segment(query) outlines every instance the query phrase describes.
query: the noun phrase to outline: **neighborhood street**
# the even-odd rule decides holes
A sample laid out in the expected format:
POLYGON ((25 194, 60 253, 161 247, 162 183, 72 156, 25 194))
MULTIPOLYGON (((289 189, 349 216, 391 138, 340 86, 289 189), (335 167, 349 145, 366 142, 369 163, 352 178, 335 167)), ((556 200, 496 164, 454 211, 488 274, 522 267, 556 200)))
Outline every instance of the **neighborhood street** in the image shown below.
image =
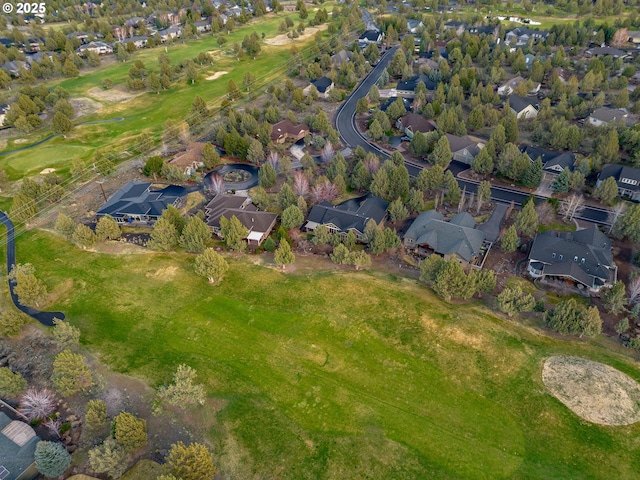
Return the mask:
MULTIPOLYGON (((346 99, 336 114, 335 125, 344 145, 353 148, 360 146, 366 151, 375 153, 384 159, 389 158, 389 154, 371 143, 358 131, 355 121, 356 107, 358 100, 366 96, 372 85, 376 84, 380 76, 391 60, 399 46, 395 46, 385 52, 381 57, 379 62, 346 99)), ((504 187, 493 186, 491 190, 493 200, 500 202, 509 203, 514 202, 517 206, 521 204, 532 195, 504 187)), ((577 215, 573 218, 609 226, 608 215, 609 210, 597 207, 587 206, 581 215, 577 215)), ((466 189, 467 192, 476 192, 477 186, 476 182, 462 179, 458 177, 459 173, 469 168, 468 165, 458 162, 451 162, 449 168, 456 177, 461 189, 466 189)), ((405 161, 410 176, 416 177, 425 166, 405 161)), ((537 204, 546 201, 546 197, 533 195, 537 204)))

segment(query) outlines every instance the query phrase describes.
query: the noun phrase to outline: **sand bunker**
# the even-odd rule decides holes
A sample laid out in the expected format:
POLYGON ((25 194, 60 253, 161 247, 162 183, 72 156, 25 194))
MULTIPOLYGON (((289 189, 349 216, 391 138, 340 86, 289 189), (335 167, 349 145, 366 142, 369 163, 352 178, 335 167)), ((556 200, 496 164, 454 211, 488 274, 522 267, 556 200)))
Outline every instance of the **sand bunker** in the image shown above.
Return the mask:
POLYGON ((627 425, 640 421, 640 384, 630 377, 614 368, 600 363, 577 357, 565 356, 552 356, 545 361, 542 372, 542 380, 549 391, 553 395, 577 415, 590 422, 603 425, 627 425))
POLYGON ((325 24, 318 27, 311 27, 305 28, 304 32, 300 36, 295 39, 291 39, 287 37, 287 34, 280 34, 275 37, 267 39, 266 38, 264 42, 269 45, 273 45, 277 46, 286 45, 298 41, 306 39, 314 35, 318 31, 324 30, 329 24, 325 24))
POLYGON ((227 71, 219 71, 210 76, 206 77, 206 80, 215 80, 228 73, 227 71))
POLYGON ((108 90, 98 87, 94 87, 90 89, 87 93, 91 96, 100 100, 113 102, 117 103, 126 101, 146 92, 137 92, 135 93, 124 90, 126 89, 122 86, 117 86, 113 88, 108 90))
POLYGON ((85 97, 78 97, 70 99, 70 102, 73 107, 75 112, 74 117, 75 118, 88 115, 99 112, 103 108, 102 104, 95 100, 85 97))

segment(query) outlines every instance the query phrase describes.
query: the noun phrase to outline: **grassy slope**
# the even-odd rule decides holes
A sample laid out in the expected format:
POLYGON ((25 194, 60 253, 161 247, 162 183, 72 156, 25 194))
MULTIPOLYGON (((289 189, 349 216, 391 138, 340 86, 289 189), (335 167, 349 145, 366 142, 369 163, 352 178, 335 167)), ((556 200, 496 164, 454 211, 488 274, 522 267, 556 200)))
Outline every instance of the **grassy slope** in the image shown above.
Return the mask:
POLYGON ((229 400, 210 433, 218 463, 231 478, 333 479, 400 478, 471 479, 636 478, 640 465, 638 426, 606 428, 582 422, 546 393, 540 379, 541 362, 552 353, 572 353, 606 362, 640 379, 638 366, 594 343, 551 340, 524 327, 494 317, 479 305, 450 306, 442 303, 413 281, 379 273, 329 272, 286 274, 242 260, 231 260, 231 269, 221 286, 211 287, 192 273, 193 256, 156 254, 118 257, 83 252, 44 232, 24 234, 18 241, 19 258, 32 262, 60 300, 56 303, 83 332, 83 341, 117 370, 143 376, 153 384, 168 380, 175 366, 184 361, 197 369, 211 395, 229 400))

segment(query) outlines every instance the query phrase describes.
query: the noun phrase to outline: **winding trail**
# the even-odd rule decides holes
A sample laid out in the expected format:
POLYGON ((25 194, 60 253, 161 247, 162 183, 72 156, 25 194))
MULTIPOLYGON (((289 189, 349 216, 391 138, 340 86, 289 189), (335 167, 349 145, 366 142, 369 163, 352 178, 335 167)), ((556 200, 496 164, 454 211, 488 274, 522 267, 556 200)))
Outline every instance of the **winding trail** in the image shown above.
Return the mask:
MULTIPOLYGON (((11 298, 16 308, 38 321, 45 326, 54 326, 54 318, 65 320, 65 315, 61 312, 42 312, 31 307, 22 305, 19 301, 14 289, 17 283, 9 278, 8 283, 11 298)), ((0 212, 0 222, 5 225, 7 232, 7 272, 11 271, 12 266, 16 264, 15 253, 15 238, 14 225, 5 212, 0 212)))
MULTIPOLYGON (((33 148, 38 146, 60 135, 58 134, 51 134, 45 138, 35 143, 9 151, 4 152, 0 152, 0 157, 8 155, 33 148)), ((77 124, 76 126, 97 124, 118 122, 126 119, 123 117, 116 117, 116 118, 83 122, 77 124)))

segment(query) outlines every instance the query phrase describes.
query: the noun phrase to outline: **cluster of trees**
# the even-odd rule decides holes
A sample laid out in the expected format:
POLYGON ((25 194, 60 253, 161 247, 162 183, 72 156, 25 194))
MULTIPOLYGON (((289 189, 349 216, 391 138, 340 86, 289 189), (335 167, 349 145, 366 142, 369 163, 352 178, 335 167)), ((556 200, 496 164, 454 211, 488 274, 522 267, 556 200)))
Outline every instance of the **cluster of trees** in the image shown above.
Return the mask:
POLYGON ((471 298, 475 295, 490 295, 496 287, 496 280, 495 273, 491 270, 471 270, 466 274, 460 263, 454 258, 447 260, 436 254, 432 254, 421 263, 420 270, 420 280, 433 289, 436 294, 447 301, 449 301, 453 298, 460 299, 467 299, 471 298))
POLYGON ((155 250, 166 251, 172 250, 179 246, 183 247, 187 252, 194 253, 203 253, 207 247, 211 240, 211 233, 207 224, 203 221, 204 214, 202 211, 186 220, 176 208, 170 205, 163 212, 159 220, 155 223, 151 234, 151 238, 148 243, 148 247, 155 250))
POLYGON ((60 213, 57 218, 55 225, 55 231, 66 238, 72 240, 84 249, 91 247, 98 241, 113 240, 118 240, 122 234, 120 226, 114 218, 109 215, 102 216, 98 221, 94 231, 88 226, 82 223, 77 224, 67 215, 60 213))
POLYGON ((69 92, 60 86, 51 90, 42 85, 36 86, 26 85, 14 94, 14 101, 10 103, 10 107, 5 116, 4 125, 12 126, 24 133, 29 133, 43 124, 41 113, 52 112, 52 128, 55 133, 65 134, 73 128, 70 118, 74 116, 74 109, 68 100, 69 92))
POLYGON ((596 306, 586 307, 580 304, 573 297, 560 302, 556 305, 555 309, 545 312, 544 319, 545 323, 553 330, 563 334, 576 334, 580 336, 584 335, 594 337, 600 334, 602 329, 602 323, 598 309, 596 306))

